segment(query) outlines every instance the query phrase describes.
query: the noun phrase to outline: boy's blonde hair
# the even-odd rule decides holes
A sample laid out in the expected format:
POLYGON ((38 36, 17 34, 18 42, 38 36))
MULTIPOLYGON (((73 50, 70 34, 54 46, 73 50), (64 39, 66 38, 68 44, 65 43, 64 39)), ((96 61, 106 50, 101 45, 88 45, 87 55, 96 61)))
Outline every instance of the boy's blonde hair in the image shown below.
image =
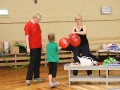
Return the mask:
POLYGON ((48 39, 50 42, 54 42, 55 40, 55 34, 53 33, 49 33, 48 35, 48 39))
POLYGON ((40 19, 42 17, 41 14, 37 13, 34 15, 33 16, 33 20, 35 18, 40 19))

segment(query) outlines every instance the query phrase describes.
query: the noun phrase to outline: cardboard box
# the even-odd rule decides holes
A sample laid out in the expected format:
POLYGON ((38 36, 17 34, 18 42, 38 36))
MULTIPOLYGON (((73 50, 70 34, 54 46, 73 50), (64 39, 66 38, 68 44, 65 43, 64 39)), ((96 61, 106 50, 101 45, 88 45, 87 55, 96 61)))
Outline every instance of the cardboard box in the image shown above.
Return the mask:
POLYGON ((10 54, 19 54, 19 47, 10 47, 10 54))

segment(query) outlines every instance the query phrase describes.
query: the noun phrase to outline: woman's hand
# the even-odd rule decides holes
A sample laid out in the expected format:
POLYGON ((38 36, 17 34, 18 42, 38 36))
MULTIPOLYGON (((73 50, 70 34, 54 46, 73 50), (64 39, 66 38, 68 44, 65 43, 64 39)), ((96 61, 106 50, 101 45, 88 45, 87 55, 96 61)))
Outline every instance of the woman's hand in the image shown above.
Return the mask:
POLYGON ((79 32, 72 32, 72 34, 79 34, 79 32))

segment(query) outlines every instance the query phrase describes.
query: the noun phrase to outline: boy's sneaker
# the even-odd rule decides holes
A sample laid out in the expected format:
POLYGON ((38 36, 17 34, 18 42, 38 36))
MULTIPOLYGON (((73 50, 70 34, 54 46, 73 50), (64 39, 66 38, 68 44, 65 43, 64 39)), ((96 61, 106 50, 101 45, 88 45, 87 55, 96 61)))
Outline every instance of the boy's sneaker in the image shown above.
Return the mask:
POLYGON ((39 78, 34 78, 33 81, 36 82, 44 82, 44 80, 39 78))
POLYGON ((25 83, 28 87, 30 84, 30 80, 26 80, 25 83))
POLYGON ((51 88, 53 88, 57 86, 53 83, 51 83, 49 84, 51 88))
POLYGON ((52 82, 56 85, 54 86, 58 86, 59 84, 59 82, 52 82))

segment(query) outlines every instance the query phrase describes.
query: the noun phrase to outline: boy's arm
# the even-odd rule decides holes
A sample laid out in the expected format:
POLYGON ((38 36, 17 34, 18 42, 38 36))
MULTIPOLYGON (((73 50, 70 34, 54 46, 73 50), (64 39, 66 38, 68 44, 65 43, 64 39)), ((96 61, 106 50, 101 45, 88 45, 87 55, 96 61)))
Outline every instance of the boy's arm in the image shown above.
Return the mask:
POLYGON ((60 52, 61 48, 61 47, 58 46, 58 43, 57 46, 57 52, 60 52))
POLYGON ((25 35, 25 37, 27 48, 27 53, 30 53, 29 42, 29 35, 25 35))

